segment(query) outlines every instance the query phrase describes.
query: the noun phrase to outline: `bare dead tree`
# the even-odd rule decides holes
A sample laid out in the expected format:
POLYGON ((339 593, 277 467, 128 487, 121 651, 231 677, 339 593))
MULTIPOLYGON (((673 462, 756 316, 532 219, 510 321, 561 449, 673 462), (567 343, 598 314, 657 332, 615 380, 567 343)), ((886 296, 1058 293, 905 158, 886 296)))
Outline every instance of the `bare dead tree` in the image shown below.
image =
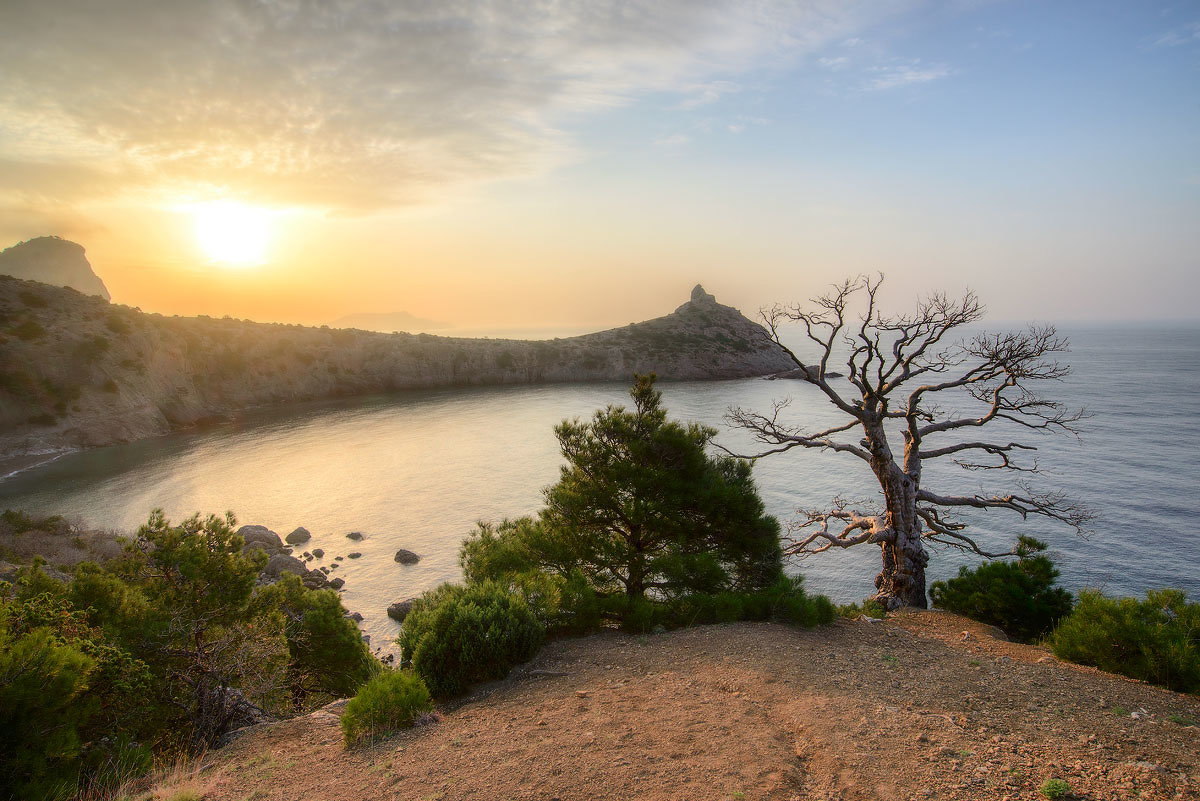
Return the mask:
POLYGON ((972 292, 955 301, 939 293, 922 300, 912 315, 887 317, 877 307, 882 277, 848 279, 812 301, 813 308, 778 305, 761 313, 772 339, 794 359, 799 377, 818 388, 847 420, 816 432, 780 420, 788 402, 777 402, 769 415, 734 407, 726 419, 748 430, 766 448, 746 458, 757 458, 798 448, 825 450, 858 458, 870 468, 882 492, 882 508, 860 512, 837 498, 830 509, 806 511, 790 526, 795 535, 784 544, 786 554, 805 555, 870 543, 881 547, 883 566, 875 581, 877 599, 887 607, 927 606, 925 569, 930 557, 924 543, 933 542, 994 558, 1017 553, 986 551, 966 534, 962 511, 999 510, 1051 519, 1083 534, 1091 513, 1059 493, 1035 491, 1028 481, 1015 481, 1015 487, 966 495, 941 492, 922 486, 922 466, 928 459, 949 458, 966 470, 1034 474, 1038 464, 1021 459, 1036 448, 1030 444, 974 434, 977 429, 1075 433, 1072 425, 1087 415, 1083 410, 1072 411, 1034 391, 1041 382, 1062 380, 1071 369, 1055 359, 1070 346, 1051 326, 1032 326, 1021 332, 983 334, 950 344, 951 332, 981 319, 985 310, 972 292), (781 342, 780 326, 797 322, 817 348, 815 361, 802 358, 781 342), (838 348, 848 349, 846 383, 829 369, 838 348), (889 429, 903 437, 903 454, 895 454, 888 440, 889 429), (939 403, 952 398, 971 413, 954 412, 939 403), (857 300, 866 307, 855 317, 849 306, 857 300))

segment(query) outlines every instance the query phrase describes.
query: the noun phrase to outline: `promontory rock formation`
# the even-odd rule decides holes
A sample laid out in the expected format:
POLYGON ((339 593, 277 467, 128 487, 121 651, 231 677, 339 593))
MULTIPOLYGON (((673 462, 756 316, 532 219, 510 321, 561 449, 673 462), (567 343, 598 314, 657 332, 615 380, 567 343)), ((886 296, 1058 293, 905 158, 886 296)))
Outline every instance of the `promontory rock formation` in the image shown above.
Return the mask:
POLYGON ((163 434, 204 421, 224 419, 250 408, 434 387, 630 380, 635 373, 655 373, 663 380, 722 379, 766 375, 795 367, 784 351, 770 340, 764 328, 696 286, 690 299, 670 315, 593 334, 554 340, 473 339, 284 325, 204 317, 168 317, 148 313, 66 289, 0 275, 0 457, 47 453, 109 444, 163 434))
POLYGON ((44 236, 22 242, 0 252, 0 274, 74 289, 82 293, 110 300, 110 295, 102 280, 96 275, 86 257, 84 248, 79 244, 53 236, 44 236))

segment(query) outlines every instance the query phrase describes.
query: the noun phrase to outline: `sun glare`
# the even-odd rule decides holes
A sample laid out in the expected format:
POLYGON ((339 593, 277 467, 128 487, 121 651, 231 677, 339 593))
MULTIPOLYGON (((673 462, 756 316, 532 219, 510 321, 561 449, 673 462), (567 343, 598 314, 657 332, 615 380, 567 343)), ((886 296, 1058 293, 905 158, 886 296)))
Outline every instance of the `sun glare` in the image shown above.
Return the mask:
POLYGON ((206 255, 216 263, 233 267, 247 267, 263 264, 266 260, 271 230, 271 214, 267 210, 229 201, 217 201, 193 207, 192 212, 197 242, 206 255))

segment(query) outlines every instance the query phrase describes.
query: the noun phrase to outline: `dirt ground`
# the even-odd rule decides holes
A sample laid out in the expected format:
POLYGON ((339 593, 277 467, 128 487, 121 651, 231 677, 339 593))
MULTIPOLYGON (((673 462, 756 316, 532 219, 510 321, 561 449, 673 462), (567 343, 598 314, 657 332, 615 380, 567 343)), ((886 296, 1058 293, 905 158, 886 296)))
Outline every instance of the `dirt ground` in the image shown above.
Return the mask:
POLYGON ((941 612, 907 612, 881 623, 844 621, 816 630, 748 623, 701 627, 642 637, 610 633, 550 643, 533 662, 439 714, 439 720, 348 751, 340 736, 337 704, 306 717, 250 730, 224 749, 210 753, 196 785, 202 798, 233 801, 281 800, 586 799, 1036 799, 1046 778, 1064 778, 1076 799, 1200 799, 1200 699, 1057 661, 1045 649, 994 640, 985 626, 941 612))

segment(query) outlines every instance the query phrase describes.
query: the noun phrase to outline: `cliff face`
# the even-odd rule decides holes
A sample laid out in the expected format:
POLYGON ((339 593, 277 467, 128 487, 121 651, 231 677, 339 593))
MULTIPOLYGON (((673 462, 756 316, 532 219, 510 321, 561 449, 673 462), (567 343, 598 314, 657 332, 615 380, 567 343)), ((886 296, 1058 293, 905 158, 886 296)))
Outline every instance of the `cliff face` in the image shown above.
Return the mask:
POLYGON ((155 435, 251 407, 424 387, 612 380, 629 381, 635 372, 654 372, 666 380, 731 378, 769 374, 795 366, 767 337, 764 329, 699 289, 672 314, 649 321, 574 338, 539 341, 457 338, 268 324, 228 319, 162 317, 68 290, 0 276, 0 457, 95 446, 155 435))
POLYGON ((101 279, 95 274, 85 256, 85 249, 80 245, 57 237, 47 236, 25 241, 0 252, 0 274, 74 289, 80 292, 109 300, 110 295, 101 279))

